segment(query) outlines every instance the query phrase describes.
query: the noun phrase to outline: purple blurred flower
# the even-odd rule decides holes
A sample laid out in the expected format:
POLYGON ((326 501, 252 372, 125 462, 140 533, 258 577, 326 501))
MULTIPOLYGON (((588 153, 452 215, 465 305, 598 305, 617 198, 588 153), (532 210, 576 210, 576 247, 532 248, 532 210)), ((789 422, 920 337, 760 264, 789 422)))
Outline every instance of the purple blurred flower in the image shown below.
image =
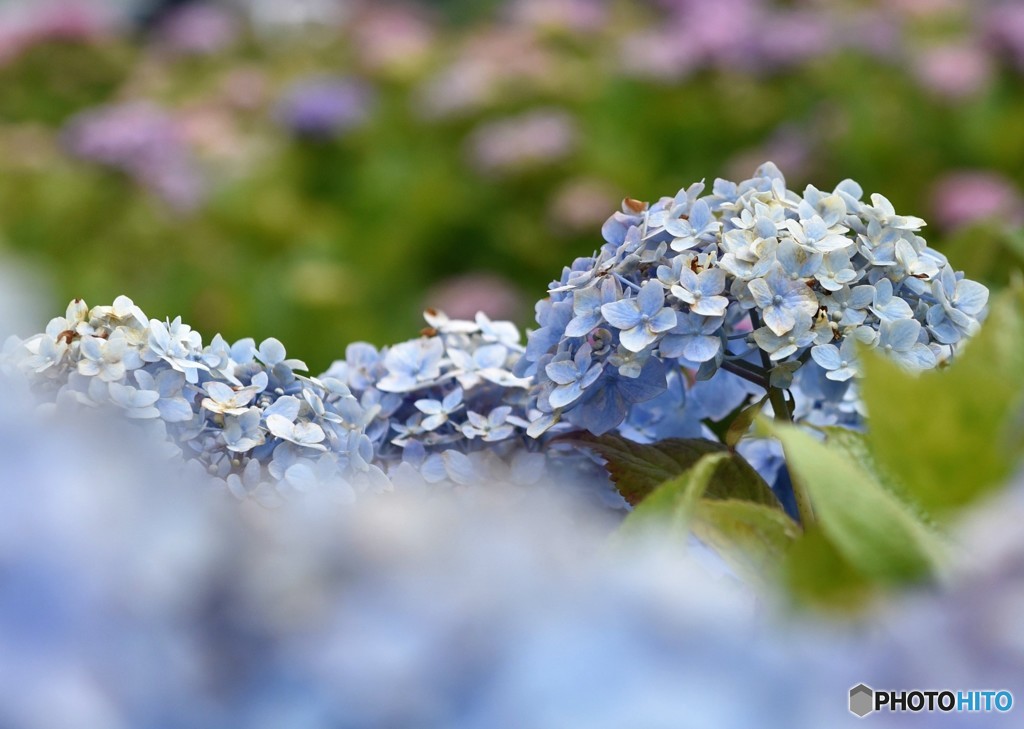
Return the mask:
POLYGON ((238 18, 225 8, 206 3, 185 5, 175 10, 164 19, 159 28, 158 35, 161 42, 172 51, 183 54, 205 55, 215 53, 232 44, 236 39, 240 30, 238 18))
POLYGON ((74 117, 65 128, 64 139, 67 149, 77 157, 122 171, 159 196, 172 207, 184 211, 192 209, 200 203, 204 194, 204 182, 176 119, 171 114, 148 102, 138 101, 93 108, 74 117))
POLYGON ((571 153, 577 142, 577 130, 573 119, 568 113, 555 109, 538 109, 516 116, 486 123, 475 130, 467 140, 469 153, 475 166, 485 172, 507 172, 543 165, 563 159, 571 153))
POLYGON ((941 226, 947 229, 955 229, 981 220, 998 218, 1016 225, 1024 224, 1024 198, 1011 181, 1000 174, 990 171, 958 171, 947 175, 939 180, 933 188, 931 197, 934 217, 941 226))
POLYGON ((990 79, 992 70, 989 58, 981 49, 965 43, 955 43, 930 48, 921 53, 916 60, 915 73, 923 85, 935 94, 952 99, 959 99, 973 95, 984 89, 990 79))
POLYGON ((670 23, 674 28, 677 44, 692 44, 710 63, 727 63, 748 58, 752 41, 760 36, 760 28, 765 19, 762 3, 757 0, 674 0, 668 3, 672 16, 670 23))
POLYGON ((755 38, 758 42, 759 63, 767 62, 773 65, 787 66, 807 61, 827 54, 836 48, 836 39, 830 18, 823 13, 805 11, 778 12, 765 20, 760 26, 755 38))
POLYGON ((1019 2, 1008 1, 997 5, 990 10, 985 17, 983 23, 985 36, 989 44, 998 51, 1007 54, 1022 72, 1024 69, 1024 6, 1019 2))
POLYGON ((619 53, 623 67, 632 74, 663 81, 677 81, 696 69, 706 67, 737 67, 747 71, 762 71, 770 67, 791 65, 829 53, 839 48, 842 40, 836 25, 849 17, 814 9, 800 10, 779 9, 762 0, 664 0, 667 16, 659 24, 624 35, 619 53))
POLYGON ((478 312, 482 312, 492 319, 499 320, 518 320, 527 308, 523 295, 508 279, 491 273, 475 272, 445 279, 429 290, 425 298, 426 307, 442 311, 454 319, 473 319, 478 312))
POLYGON ((328 139, 336 137, 364 122, 368 116, 371 102, 371 90, 362 83, 351 78, 323 76, 308 78, 294 84, 288 89, 278 105, 278 116, 282 123, 298 137, 314 139, 328 139))

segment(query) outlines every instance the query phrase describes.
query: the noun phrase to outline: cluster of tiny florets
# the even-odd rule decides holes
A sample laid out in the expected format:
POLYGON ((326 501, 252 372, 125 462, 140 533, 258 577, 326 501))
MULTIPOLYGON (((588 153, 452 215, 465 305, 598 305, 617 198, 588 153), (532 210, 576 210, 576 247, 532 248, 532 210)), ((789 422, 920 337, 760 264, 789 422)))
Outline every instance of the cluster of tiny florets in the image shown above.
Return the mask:
MULTIPOLYGON (((278 340, 226 342, 219 334, 208 343, 180 320, 150 320, 127 296, 93 309, 77 299, 40 334, 5 344, 2 369, 24 376, 51 407, 111 408, 156 433, 174 454, 223 482, 235 494, 270 501, 315 488, 330 489, 343 501, 359 493, 447 482, 466 485, 501 481, 530 487, 553 468, 592 478, 594 462, 556 437, 578 429, 600 434, 614 431, 643 443, 669 437, 715 437, 709 427, 774 386, 791 390, 796 420, 818 424, 857 425, 862 416, 854 385, 861 348, 875 348, 911 370, 929 369, 948 359, 983 318, 989 291, 956 271, 916 233, 925 221, 897 214, 880 194, 864 203, 859 185, 846 179, 829 194, 808 186, 802 196, 786 189, 782 176, 770 162, 742 184, 717 179, 709 196, 700 182, 651 205, 630 200, 602 228, 606 244, 592 256, 576 260, 537 305, 537 323, 525 346, 515 325, 481 316, 462 322, 430 310, 422 337, 381 349, 355 342, 323 375, 312 377, 278 340)), ((781 453, 749 439, 739 449, 770 481, 781 462, 781 453)))
MULTIPOLYGON (((603 227, 605 243, 593 256, 577 259, 550 288, 550 297, 537 305, 539 328, 532 333, 518 372, 534 378, 540 417, 531 423, 534 435, 563 419, 599 433, 618 428, 633 407, 665 391, 667 373, 684 368, 701 381, 717 377, 721 368, 790 389, 799 370, 806 370, 800 379, 846 383, 859 374, 858 345, 879 350, 911 370, 929 369, 948 359, 963 339, 976 331, 988 300, 988 289, 955 271, 917 232, 926 223, 917 217, 897 215, 888 199, 874 193, 866 203, 860 186, 846 179, 830 193, 808 186, 801 195, 787 189, 779 169, 768 162, 751 179, 738 184, 718 179, 708 195, 700 182, 651 205, 628 199, 603 227)), ((825 384, 831 401, 842 401, 846 388, 825 384)))
POLYGON ((304 362, 289 358, 279 340, 227 342, 217 334, 205 347, 200 334, 181 322, 150 319, 129 298, 121 295, 112 306, 92 307, 77 299, 39 335, 7 342, 2 360, 6 373, 24 376, 49 409, 63 410, 81 408, 115 410, 168 444, 169 456, 183 456, 187 463, 222 481, 232 493, 270 503, 313 489, 327 490, 344 502, 362 492, 421 487, 442 482, 468 485, 500 481, 529 487, 560 464, 575 472, 583 467, 587 480, 597 472, 594 461, 559 452, 541 453, 538 443, 527 437, 530 382, 510 372, 522 350, 519 330, 510 322, 495 322, 480 314, 475 321, 452 321, 437 311, 426 314, 430 326, 420 338, 378 350, 367 343, 355 343, 322 376, 308 376, 304 362))

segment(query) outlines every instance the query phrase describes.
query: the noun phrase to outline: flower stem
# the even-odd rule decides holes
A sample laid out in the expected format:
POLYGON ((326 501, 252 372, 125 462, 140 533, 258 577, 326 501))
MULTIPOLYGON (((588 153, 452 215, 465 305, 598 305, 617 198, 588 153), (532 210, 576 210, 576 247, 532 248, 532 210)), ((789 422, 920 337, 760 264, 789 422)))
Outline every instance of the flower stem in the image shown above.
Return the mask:
MULTIPOLYGON (((801 524, 805 529, 815 522, 815 518, 811 500, 809 495, 800 479, 796 478, 791 472, 791 481, 799 519, 801 524)), ((774 416, 777 421, 789 424, 793 422, 791 409, 786 401, 784 390, 770 386, 768 392, 769 402, 771 403, 774 416)))
MULTIPOLYGON (((770 386, 770 372, 772 364, 767 353, 762 350, 761 355, 766 375, 768 396, 776 421, 788 424, 793 424, 793 415, 782 389, 770 386)), ((805 529, 815 521, 813 509, 810 497, 804 486, 791 472, 791 481, 800 522, 805 529)), ((751 310, 750 315, 753 330, 760 328, 760 321, 755 310, 751 310)))
POLYGON ((767 390, 769 389, 769 384, 767 374, 754 367, 744 366, 743 360, 725 360, 720 364, 720 368, 767 390))

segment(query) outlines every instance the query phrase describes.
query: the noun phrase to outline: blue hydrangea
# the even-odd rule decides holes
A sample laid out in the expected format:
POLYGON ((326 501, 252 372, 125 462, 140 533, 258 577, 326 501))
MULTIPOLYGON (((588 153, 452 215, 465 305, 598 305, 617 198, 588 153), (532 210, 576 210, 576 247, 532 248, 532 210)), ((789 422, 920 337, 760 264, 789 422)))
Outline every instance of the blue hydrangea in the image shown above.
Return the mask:
POLYGON ((608 322, 619 330, 620 343, 631 352, 640 352, 658 339, 658 335, 674 327, 676 323, 675 311, 665 305, 665 299, 663 287, 657 281, 648 281, 641 287, 635 298, 627 298, 601 306, 601 313, 608 322))
POLYGON ((375 384, 379 389, 390 392, 409 392, 438 378, 440 374, 441 362, 444 355, 443 343, 436 338, 424 338, 396 345, 387 351, 383 363, 387 373, 375 384))
POLYGON ((207 343, 181 319, 151 320, 126 296, 92 309, 77 299, 41 333, 4 344, 0 370, 19 374, 50 409, 113 409, 237 495, 271 504, 324 485, 336 501, 387 490, 508 473, 519 453, 564 459, 562 435, 580 430, 601 434, 616 431, 637 439, 713 436, 708 426, 765 397, 768 386, 790 389, 795 419, 813 425, 859 426, 864 416, 856 385, 861 350, 872 348, 912 371, 931 368, 951 358, 984 319, 989 291, 956 271, 918 235, 924 220, 898 214, 880 194, 865 202, 860 186, 846 179, 829 192, 809 186, 801 194, 787 189, 781 171, 767 162, 748 181, 696 183, 651 203, 627 199, 602 228, 603 245, 568 265, 535 307, 537 325, 523 342, 515 325, 480 316, 465 322, 428 309, 423 336, 382 349, 356 342, 323 375, 311 376, 277 339, 226 341, 217 334, 207 343))
POLYGON ((988 291, 983 285, 957 275, 950 268, 944 268, 940 274, 932 283, 931 292, 936 302, 927 311, 926 320, 928 329, 940 344, 954 344, 975 332, 978 326, 978 318, 984 311, 988 298, 988 291))
POLYGON ((442 400, 428 399, 420 399, 413 402, 416 408, 427 416, 422 423, 423 430, 430 431, 436 429, 447 422, 452 414, 463 407, 463 392, 461 388, 456 388, 445 395, 442 400))
POLYGON ((765 277, 752 280, 748 287, 767 327, 777 336, 781 336, 797 327, 798 319, 808 320, 817 313, 819 304, 816 296, 803 280, 793 280, 787 276, 781 267, 774 267, 765 277))
MULTIPOLYGON (((594 411, 588 397, 574 398, 561 407, 550 399, 551 383, 538 366, 571 360, 585 343, 593 360, 610 364, 590 390, 602 393, 612 372, 621 380, 660 370, 656 364, 689 368, 697 382, 713 379, 723 369, 756 385, 770 383, 793 389, 799 411, 824 424, 847 422, 858 411, 855 389, 817 386, 802 394, 799 383, 843 382, 856 376, 857 345, 882 351, 910 370, 927 369, 952 356, 964 337, 974 332, 984 317, 988 291, 954 271, 943 256, 931 250, 918 233, 925 221, 896 213, 888 200, 877 194, 865 201, 861 187, 847 179, 828 192, 809 186, 801 194, 787 189, 781 171, 768 162, 750 179, 737 183, 717 179, 707 195, 701 182, 649 204, 628 198, 602 229, 605 244, 589 258, 577 259, 549 289, 550 297, 537 305, 537 323, 516 372, 537 378, 533 390, 538 404, 530 432, 536 436, 567 421, 592 430, 588 417, 572 412, 585 408, 594 411), (917 322, 893 327, 884 322, 917 322), (764 352, 767 365, 755 353, 764 352)), ((599 407, 601 430, 620 408, 599 407)), ((667 383, 651 380, 645 384, 663 391, 667 383)))
POLYGON ((724 271, 720 268, 707 268, 699 273, 684 267, 679 273, 678 282, 671 287, 671 292, 677 299, 689 305, 690 313, 706 317, 717 317, 724 316, 729 302, 727 297, 721 295, 725 286, 726 276, 724 271))

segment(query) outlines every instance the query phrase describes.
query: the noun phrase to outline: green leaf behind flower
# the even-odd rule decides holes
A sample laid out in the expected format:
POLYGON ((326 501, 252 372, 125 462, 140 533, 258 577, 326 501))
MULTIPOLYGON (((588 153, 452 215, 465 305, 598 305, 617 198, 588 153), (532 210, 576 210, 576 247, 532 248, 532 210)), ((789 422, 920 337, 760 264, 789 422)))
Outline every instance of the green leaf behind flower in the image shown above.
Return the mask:
POLYGON ((655 488, 624 521, 620 531, 622 537, 638 536, 653 528, 659 529, 659 536, 667 535, 680 540, 687 538, 691 532, 701 541, 718 552, 733 568, 755 579, 761 579, 775 572, 784 561, 785 554, 800 533, 799 526, 778 507, 735 498, 707 498, 705 494, 722 469, 729 469, 730 455, 725 450, 702 456, 693 467, 655 488))
POLYGON ((1021 316, 1021 301, 1019 292, 1008 292, 994 302, 988 321, 949 368, 913 375, 879 356, 865 353, 862 392, 870 416, 866 442, 880 467, 904 487, 909 497, 937 517, 949 514, 1005 482, 1016 467, 1021 450, 1018 416, 1024 391, 1024 323, 1021 316))
POLYGON ((797 427, 762 421, 762 427, 782 442, 792 477, 804 487, 812 500, 817 526, 840 555, 858 572, 875 581, 890 583, 921 580, 935 573, 943 552, 941 541, 923 522, 916 512, 892 493, 869 471, 852 460, 844 449, 822 443, 797 427))
POLYGON ((768 484, 743 458, 720 443, 701 439, 668 439, 652 444, 636 443, 616 435, 596 436, 585 434, 573 437, 572 441, 590 448, 606 460, 606 467, 618 490, 631 505, 636 506, 662 484, 689 470, 703 457, 709 454, 723 453, 725 457, 707 486, 705 496, 712 498, 748 501, 782 509, 768 484))

